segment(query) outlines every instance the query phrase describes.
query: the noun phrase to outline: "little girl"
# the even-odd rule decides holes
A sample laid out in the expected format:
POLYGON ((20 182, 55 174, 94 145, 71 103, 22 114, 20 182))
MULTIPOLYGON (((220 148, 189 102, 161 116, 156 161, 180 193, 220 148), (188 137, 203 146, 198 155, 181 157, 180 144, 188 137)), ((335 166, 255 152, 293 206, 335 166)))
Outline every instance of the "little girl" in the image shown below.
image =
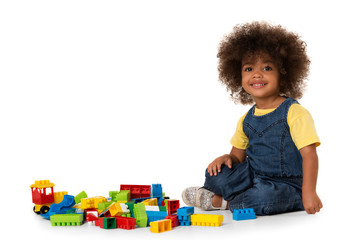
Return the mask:
POLYGON ((184 203, 191 206, 195 206, 204 210, 225 209, 253 208, 257 215, 267 215, 306 209, 306 213, 313 214, 319 212, 322 207, 321 201, 316 192, 316 187, 318 168, 318 160, 316 149, 320 144, 311 114, 295 100, 301 98, 305 80, 308 74, 310 62, 306 54, 306 44, 300 39, 298 35, 287 31, 280 26, 272 26, 264 22, 255 22, 234 27, 234 31, 221 42, 218 53, 219 63, 218 67, 220 80, 231 92, 231 96, 235 101, 244 104, 255 104, 249 111, 240 118, 235 132, 231 140, 232 148, 230 153, 217 158, 207 166, 205 183, 203 187, 191 187, 184 190, 182 196, 184 203))

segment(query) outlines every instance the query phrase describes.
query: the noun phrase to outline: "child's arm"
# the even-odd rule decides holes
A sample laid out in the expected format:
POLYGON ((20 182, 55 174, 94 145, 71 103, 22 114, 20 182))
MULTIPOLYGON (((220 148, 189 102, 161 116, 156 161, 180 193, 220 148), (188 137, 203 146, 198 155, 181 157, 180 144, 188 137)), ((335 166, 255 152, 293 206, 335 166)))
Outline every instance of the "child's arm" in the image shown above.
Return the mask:
POLYGON ((318 171, 318 157, 316 152, 316 148, 315 144, 313 144, 300 149, 300 153, 303 159, 303 181, 302 190, 303 204, 305 209, 308 214, 314 214, 317 212, 319 212, 323 205, 321 201, 316 192, 316 187, 318 171))
POLYGON ((226 154, 222 156, 217 158, 211 163, 209 165, 207 169, 207 170, 210 175, 210 176, 217 175, 217 173, 221 171, 221 166, 224 165, 229 166, 227 167, 231 168, 233 163, 240 163, 245 161, 246 155, 246 151, 242 149, 237 149, 239 148, 232 147, 230 154, 226 154))

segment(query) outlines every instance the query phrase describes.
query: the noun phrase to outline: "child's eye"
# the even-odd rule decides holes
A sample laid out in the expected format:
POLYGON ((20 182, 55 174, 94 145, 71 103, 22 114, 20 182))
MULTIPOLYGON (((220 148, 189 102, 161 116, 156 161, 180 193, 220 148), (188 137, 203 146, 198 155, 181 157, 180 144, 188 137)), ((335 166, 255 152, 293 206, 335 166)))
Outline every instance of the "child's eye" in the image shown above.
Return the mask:
POLYGON ((269 66, 267 66, 263 68, 265 69, 263 70, 267 71, 271 71, 273 69, 269 66))
POLYGON ((252 68, 251 67, 248 67, 244 68, 245 73, 246 72, 248 72, 252 71, 252 68))

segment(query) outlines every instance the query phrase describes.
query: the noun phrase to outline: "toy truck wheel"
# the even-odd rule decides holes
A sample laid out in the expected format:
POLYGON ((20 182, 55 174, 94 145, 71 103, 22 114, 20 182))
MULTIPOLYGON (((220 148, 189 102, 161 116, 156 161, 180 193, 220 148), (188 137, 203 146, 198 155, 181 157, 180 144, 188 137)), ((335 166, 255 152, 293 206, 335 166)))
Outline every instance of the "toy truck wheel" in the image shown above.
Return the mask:
POLYGON ((50 208, 47 206, 42 206, 40 210, 41 215, 42 214, 46 214, 48 212, 50 208))
POLYGON ((33 208, 34 213, 39 214, 40 214, 40 212, 35 210, 35 205, 33 208))

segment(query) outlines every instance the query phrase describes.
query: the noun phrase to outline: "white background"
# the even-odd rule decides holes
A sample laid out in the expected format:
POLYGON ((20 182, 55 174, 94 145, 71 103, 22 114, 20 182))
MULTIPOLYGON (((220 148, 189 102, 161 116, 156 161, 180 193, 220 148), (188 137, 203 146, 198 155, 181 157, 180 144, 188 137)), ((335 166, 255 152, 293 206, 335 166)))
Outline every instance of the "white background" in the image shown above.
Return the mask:
POLYGON ((0 133, 2 230, 4 234, 34 236, 38 239, 111 237, 144 238, 164 237, 182 239, 190 236, 213 238, 223 236, 250 238, 298 239, 306 237, 342 237, 347 234, 358 237, 357 227, 359 180, 358 129, 359 47, 360 37, 358 29, 359 16, 355 1, 175 1, 14 1, 0 2, 0 133), (35 180, 49 179, 56 184, 55 191, 65 190, 74 195, 84 190, 91 196, 101 195, 107 196, 109 190, 118 190, 120 184, 144 184, 161 183, 166 194, 175 199, 181 199, 181 192, 185 187, 203 184, 205 168, 213 159, 229 151, 231 147, 229 143, 239 117, 250 107, 233 104, 225 87, 218 82, 217 61, 216 55, 219 42, 235 25, 255 20, 262 20, 281 25, 301 35, 308 45, 308 54, 312 60, 311 71, 307 90, 300 102, 312 113, 322 144, 318 149, 320 164, 318 191, 325 207, 313 217, 302 212, 259 218, 252 222, 233 223, 228 213, 223 228, 190 227, 155 236, 147 229, 111 232, 88 226, 73 228, 55 228, 32 212, 30 186, 35 180))

